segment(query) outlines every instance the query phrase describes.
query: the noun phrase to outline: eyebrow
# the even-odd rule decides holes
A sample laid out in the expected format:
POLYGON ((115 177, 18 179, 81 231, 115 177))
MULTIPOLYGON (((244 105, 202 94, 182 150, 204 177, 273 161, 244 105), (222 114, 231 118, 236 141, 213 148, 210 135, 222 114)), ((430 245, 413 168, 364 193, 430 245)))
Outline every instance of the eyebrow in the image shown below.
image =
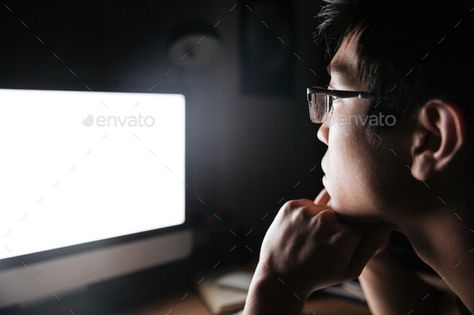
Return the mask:
POLYGON ((337 62, 332 62, 327 66, 327 70, 329 75, 333 72, 345 75, 352 73, 352 67, 346 63, 345 62, 335 61, 337 62))
POLYGON ((359 80, 357 77, 356 72, 352 64, 348 63, 343 60, 335 60, 337 61, 333 61, 327 66, 326 70, 327 70, 330 78, 331 76, 332 78, 331 73, 336 74, 344 85, 351 86, 356 85, 359 80))

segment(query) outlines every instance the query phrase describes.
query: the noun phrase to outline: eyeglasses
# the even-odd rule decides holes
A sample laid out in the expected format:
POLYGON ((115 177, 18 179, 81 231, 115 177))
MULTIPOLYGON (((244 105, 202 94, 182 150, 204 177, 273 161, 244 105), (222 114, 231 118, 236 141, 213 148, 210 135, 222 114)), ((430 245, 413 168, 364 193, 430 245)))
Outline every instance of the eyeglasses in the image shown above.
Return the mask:
POLYGON ((309 109, 310 118, 313 123, 320 124, 324 122, 331 111, 332 111, 334 99, 347 98, 360 98, 373 99, 378 97, 369 92, 358 91, 354 91, 332 90, 320 87, 308 87, 307 90, 307 97, 309 109))

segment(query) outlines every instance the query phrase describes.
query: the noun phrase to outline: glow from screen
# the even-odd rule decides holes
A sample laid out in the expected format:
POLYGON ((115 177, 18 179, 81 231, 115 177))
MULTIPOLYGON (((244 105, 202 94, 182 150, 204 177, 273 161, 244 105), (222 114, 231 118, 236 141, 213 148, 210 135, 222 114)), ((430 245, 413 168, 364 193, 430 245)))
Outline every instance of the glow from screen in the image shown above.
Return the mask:
POLYGON ((184 96, 177 94, 159 94, 18 90, 0 90, 0 259, 6 258, 182 224, 185 219, 185 103, 184 96))

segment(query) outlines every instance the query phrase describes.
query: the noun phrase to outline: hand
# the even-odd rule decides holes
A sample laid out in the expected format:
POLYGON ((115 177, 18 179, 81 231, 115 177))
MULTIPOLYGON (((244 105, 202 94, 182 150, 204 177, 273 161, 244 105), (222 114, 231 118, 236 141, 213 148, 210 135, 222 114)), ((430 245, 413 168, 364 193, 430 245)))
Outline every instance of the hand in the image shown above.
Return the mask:
POLYGON ((306 297, 315 290, 351 279, 356 278, 369 260, 386 239, 387 230, 385 225, 363 225, 353 226, 341 223, 338 219, 337 215, 328 205, 330 198, 327 192, 323 190, 314 201, 305 199, 289 201, 281 208, 267 232, 263 241, 256 276, 261 281, 267 277, 276 277, 280 279, 292 290, 301 296, 306 297))

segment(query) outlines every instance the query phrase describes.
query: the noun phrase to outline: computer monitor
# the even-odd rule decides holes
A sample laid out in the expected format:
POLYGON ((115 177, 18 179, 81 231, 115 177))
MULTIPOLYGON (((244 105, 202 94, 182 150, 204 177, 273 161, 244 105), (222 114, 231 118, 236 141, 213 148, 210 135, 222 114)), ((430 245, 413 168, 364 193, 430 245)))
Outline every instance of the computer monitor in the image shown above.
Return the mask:
POLYGON ((185 97, 179 94, 17 90, 0 89, 0 267, 0 308, 29 302, 46 297, 52 292, 61 293, 121 275, 186 257, 191 252, 191 231, 186 228, 185 147, 185 97))

